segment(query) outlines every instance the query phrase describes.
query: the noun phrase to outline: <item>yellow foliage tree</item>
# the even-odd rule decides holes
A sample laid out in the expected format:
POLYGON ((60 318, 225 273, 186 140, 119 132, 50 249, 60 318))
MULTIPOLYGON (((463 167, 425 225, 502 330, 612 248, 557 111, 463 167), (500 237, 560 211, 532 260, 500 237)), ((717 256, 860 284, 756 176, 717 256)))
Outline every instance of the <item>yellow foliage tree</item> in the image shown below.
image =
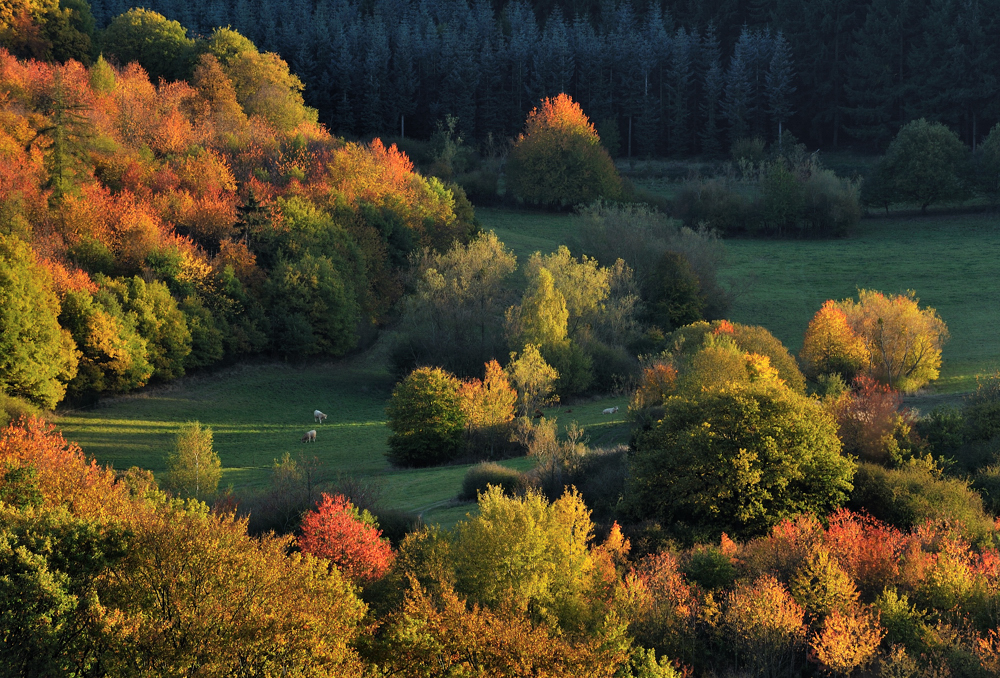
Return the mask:
POLYGON ((537 252, 529 258, 527 270, 531 276, 545 267, 551 274, 555 288, 564 297, 568 314, 568 330, 572 336, 581 326, 594 319, 601 311, 610 291, 611 269, 600 267, 596 259, 582 255, 579 261, 573 257, 569 249, 563 245, 554 253, 544 256, 537 252))
POLYGON ((866 610, 859 608, 852 608, 845 611, 834 610, 826 618, 820 631, 810 642, 816 658, 825 669, 837 676, 849 676, 854 670, 867 664, 873 659, 885 632, 875 618, 866 610))
POLYGON ((852 328, 844 311, 834 300, 827 300, 809 322, 799 356, 808 375, 812 377, 822 374, 840 373, 849 383, 858 371, 869 362, 869 353, 864 341, 852 328))
POLYGON ((535 344, 527 344, 519 357, 515 351, 510 354, 510 362, 506 369, 507 374, 517 390, 521 413, 524 417, 530 415, 539 407, 549 401, 559 375, 557 370, 547 364, 535 344))
POLYGON ((845 314, 849 325, 862 340, 868 355, 868 361, 863 370, 866 374, 901 391, 912 392, 938 377, 941 364, 941 349, 948 337, 947 326, 932 307, 921 309, 914 292, 910 291, 903 295, 888 295, 872 290, 858 290, 858 300, 847 299, 836 304, 845 314))
POLYGON ((167 460, 167 475, 165 485, 182 496, 208 500, 215 495, 222 474, 220 457, 213 449, 213 436, 211 428, 201 426, 200 422, 196 421, 183 425, 175 440, 175 448, 167 460))
POLYGON ((514 345, 534 344, 540 348, 561 344, 567 337, 569 314, 565 297, 556 287, 552 273, 546 267, 539 267, 531 277, 520 306, 512 307, 507 312, 508 330, 514 345))

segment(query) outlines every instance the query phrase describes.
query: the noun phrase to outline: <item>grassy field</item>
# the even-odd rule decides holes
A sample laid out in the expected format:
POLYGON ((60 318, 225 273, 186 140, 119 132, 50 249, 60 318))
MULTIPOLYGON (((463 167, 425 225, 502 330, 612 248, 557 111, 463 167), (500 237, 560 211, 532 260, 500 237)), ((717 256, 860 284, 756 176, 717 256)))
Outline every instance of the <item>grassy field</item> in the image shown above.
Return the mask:
MULTIPOLYGON (((735 321, 766 326, 794 352, 798 351, 809 319, 826 299, 851 297, 859 287, 892 292, 915 291, 923 304, 935 307, 950 329, 951 339, 944 348, 942 377, 931 389, 940 393, 954 393, 974 389, 975 375, 1000 368, 1000 274, 996 253, 1000 252, 1000 220, 988 214, 892 218, 871 218, 863 220, 852 237, 838 240, 766 240, 736 239, 726 240, 728 260, 720 275, 735 294, 730 316, 735 321)), ((486 228, 492 228, 520 257, 537 249, 547 253, 572 237, 573 220, 569 215, 539 214, 509 210, 479 210, 478 216, 486 228)))
MULTIPOLYGON (((165 469, 165 459, 180 425, 193 419, 213 428, 215 447, 225 468, 221 487, 232 485, 237 491, 265 487, 273 461, 286 453, 316 455, 322 462, 328 481, 345 474, 375 482, 388 507, 424 514, 425 521, 451 525, 475 506, 453 504, 468 465, 412 470, 394 469, 385 459, 387 431, 383 410, 394 383, 378 350, 345 361, 297 366, 277 363, 246 364, 207 375, 189 377, 167 386, 150 388, 144 392, 105 401, 93 409, 61 412, 56 422, 68 439, 73 440, 100 462, 121 469, 136 465, 161 474, 165 469), (315 444, 300 443, 302 433, 314 428, 319 432, 315 444), (312 411, 319 408, 330 416, 323 425, 313 424, 312 411)), ((627 436, 623 412, 610 418, 599 414, 604 407, 627 404, 625 398, 579 403, 570 414, 555 408, 549 413, 564 425, 575 419, 586 428, 594 444, 614 444, 627 436)), ((502 462, 520 470, 530 469, 533 460, 522 458, 502 462)))

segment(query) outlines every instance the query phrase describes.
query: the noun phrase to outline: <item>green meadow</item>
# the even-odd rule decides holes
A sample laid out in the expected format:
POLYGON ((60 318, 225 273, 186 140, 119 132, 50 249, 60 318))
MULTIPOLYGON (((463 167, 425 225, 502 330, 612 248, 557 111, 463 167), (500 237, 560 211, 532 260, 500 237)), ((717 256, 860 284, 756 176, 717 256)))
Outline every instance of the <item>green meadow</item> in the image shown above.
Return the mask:
MULTIPOLYGON (((67 438, 80 444, 86 453, 119 470, 138 465, 159 474, 165 470, 165 459, 180 425, 194 419, 213 429, 214 445, 225 467, 221 487, 232 486, 236 492, 266 487, 273 462, 286 454, 315 456, 321 461, 326 481, 335 482, 339 476, 352 476, 373 482, 380 490, 386 507, 422 514, 425 521, 449 525, 462 518, 475 505, 454 503, 468 465, 455 465, 426 469, 397 469, 389 465, 384 456, 387 436, 384 408, 394 382, 377 350, 342 361, 295 365, 269 362, 244 364, 204 375, 189 376, 167 386, 151 387, 142 392, 105 401, 93 408, 60 412, 56 422, 67 438), (318 431, 316 443, 300 443, 301 435, 312 428, 318 431), (312 413, 318 408, 330 417, 322 424, 314 423, 312 413)), ((565 424, 575 420, 586 428, 593 444, 614 444, 628 438, 624 419, 627 400, 623 396, 551 409, 547 414, 565 424), (619 404, 621 412, 611 417, 601 414, 602 408, 619 404)), ((529 470, 533 460, 522 458, 502 462, 520 470, 529 470)))
MULTIPOLYGON (((60 412, 56 422, 68 439, 74 440, 100 462, 121 469, 136 465, 161 473, 178 426, 193 419, 211 427, 225 469, 222 486, 231 485, 237 492, 265 487, 274 461, 285 453, 314 455, 321 461, 329 482, 346 475, 366 479, 379 486, 386 506, 422 514, 425 521, 451 525, 475 506, 455 502, 467 464, 417 470, 392 468, 385 459, 387 431, 383 409, 393 386, 383 346, 379 343, 371 350, 341 361, 300 364, 253 362, 187 377, 172 384, 105 401, 92 408, 60 412), (301 435, 314 427, 319 432, 315 444, 301 444, 301 435), (313 423, 314 408, 330 415, 323 425, 313 423)), ((1000 368, 1000 280, 996 258, 1000 248, 1000 221, 987 215, 865 219, 852 237, 840 240, 727 240, 727 261, 720 275, 735 295, 730 316, 735 321, 766 326, 796 353, 808 320, 825 299, 851 296, 860 286, 894 293, 914 289, 923 303, 936 308, 951 330, 951 338, 945 349, 942 376, 925 400, 928 405, 974 388, 975 375, 1000 368)), ((483 208, 477 212, 484 227, 495 230, 523 261, 532 251, 553 251, 561 243, 573 241, 574 219, 569 215, 483 208)), ((564 425, 574 420, 584 427, 592 445, 611 445, 626 441, 625 396, 563 404, 546 413, 564 425), (618 405, 622 410, 614 416, 601 415, 602 408, 618 405)), ((531 467, 532 460, 523 458, 502 462, 523 471, 531 467)))

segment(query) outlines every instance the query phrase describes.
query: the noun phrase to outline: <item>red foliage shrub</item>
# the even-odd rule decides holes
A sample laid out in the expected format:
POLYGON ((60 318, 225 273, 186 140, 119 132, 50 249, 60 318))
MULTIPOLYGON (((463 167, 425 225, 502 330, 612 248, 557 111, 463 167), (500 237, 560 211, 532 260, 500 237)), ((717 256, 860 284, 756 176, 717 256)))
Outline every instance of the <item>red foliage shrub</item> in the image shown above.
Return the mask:
POLYGON ((896 585, 900 574, 900 561, 907 538, 898 530, 866 515, 861 515, 842 509, 829 516, 829 526, 824 535, 825 546, 856 583, 863 594, 868 598, 878 594, 886 587, 896 585))
POLYGON ((302 536, 299 540, 299 545, 304 552, 331 560, 346 577, 357 583, 363 583, 380 578, 391 566, 394 556, 389 542, 381 537, 381 532, 375 525, 367 512, 361 513, 342 495, 330 496, 324 492, 316 510, 305 515, 302 521, 302 536))

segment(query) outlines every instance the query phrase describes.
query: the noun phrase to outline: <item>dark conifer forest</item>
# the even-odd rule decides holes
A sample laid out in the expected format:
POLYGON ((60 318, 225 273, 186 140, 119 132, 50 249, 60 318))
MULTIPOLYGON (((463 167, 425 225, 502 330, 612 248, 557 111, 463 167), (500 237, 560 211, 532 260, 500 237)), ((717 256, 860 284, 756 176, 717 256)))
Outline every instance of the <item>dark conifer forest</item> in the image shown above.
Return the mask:
MULTIPOLYGON (((227 25, 253 40, 261 50, 278 52, 306 84, 306 102, 320 111, 320 120, 337 134, 364 136, 392 134, 427 138, 446 115, 456 116, 466 140, 510 137, 520 131, 525 115, 540 98, 566 92, 579 102, 605 138, 619 135, 619 152, 627 155, 630 130, 633 154, 682 156, 716 151, 748 132, 773 140, 781 122, 811 146, 829 148, 853 143, 884 148, 904 123, 922 117, 947 124, 972 146, 997 122, 1000 4, 995 0, 832 0, 826 3, 791 0, 730 0, 659 2, 489 2, 485 0, 298 0, 288 3, 265 0, 154 0, 147 5, 200 36, 227 25)), ((130 8, 124 0, 95 0, 91 6, 98 28, 130 8)))

